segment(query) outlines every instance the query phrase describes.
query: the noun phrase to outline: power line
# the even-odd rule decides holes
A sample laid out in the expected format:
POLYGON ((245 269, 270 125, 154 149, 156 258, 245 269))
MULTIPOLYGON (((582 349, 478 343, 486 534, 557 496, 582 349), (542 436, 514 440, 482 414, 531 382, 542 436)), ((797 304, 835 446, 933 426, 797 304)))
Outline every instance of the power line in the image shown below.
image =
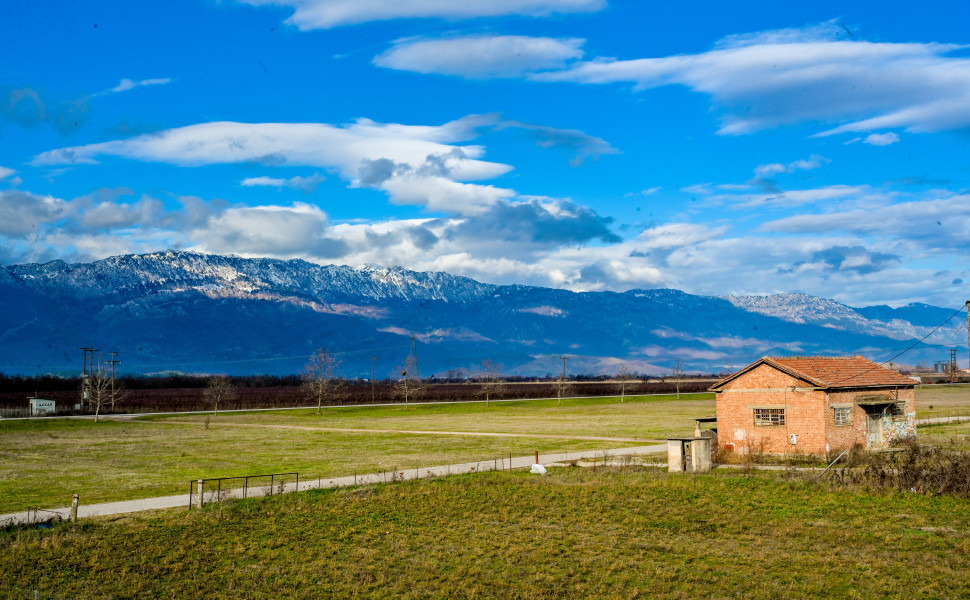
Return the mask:
POLYGON ((929 337, 935 333, 945 325, 957 315, 967 309, 966 307, 960 307, 953 312, 949 317, 932 330, 917 341, 887 360, 865 371, 853 375, 844 379, 832 383, 834 385, 857 378, 876 369, 881 368, 887 364, 893 362, 894 360, 910 351, 925 341, 929 337))

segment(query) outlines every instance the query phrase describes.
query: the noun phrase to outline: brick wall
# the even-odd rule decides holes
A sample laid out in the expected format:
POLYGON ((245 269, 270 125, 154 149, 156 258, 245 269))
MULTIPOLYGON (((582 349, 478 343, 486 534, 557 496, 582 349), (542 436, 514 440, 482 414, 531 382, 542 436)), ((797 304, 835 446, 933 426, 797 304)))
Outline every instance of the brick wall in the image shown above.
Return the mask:
POLYGON ((885 395, 895 401, 905 402, 904 419, 894 422, 883 420, 883 440, 887 443, 895 437, 915 436, 915 398, 913 389, 851 390, 828 393, 822 390, 812 390, 810 384, 763 364, 725 384, 717 395, 718 439, 722 448, 733 449, 738 452, 759 451, 774 453, 804 453, 823 454, 830 451, 846 449, 858 444, 866 446, 866 415, 864 407, 854 404, 859 396, 885 395), (754 408, 785 408, 785 424, 778 426, 754 426, 754 408), (846 425, 835 425, 835 405, 850 406, 850 422, 846 425), (792 445, 792 434, 796 441, 792 445))

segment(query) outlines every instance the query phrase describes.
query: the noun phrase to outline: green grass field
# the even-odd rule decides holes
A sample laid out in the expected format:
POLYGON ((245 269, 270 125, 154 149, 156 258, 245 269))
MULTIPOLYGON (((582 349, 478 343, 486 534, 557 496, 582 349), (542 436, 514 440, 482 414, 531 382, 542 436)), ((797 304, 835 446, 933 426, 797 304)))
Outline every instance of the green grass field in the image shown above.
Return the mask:
POLYGON ((391 598, 808 598, 954 598, 970 596, 970 503, 950 497, 831 489, 827 483, 786 480, 783 474, 748 477, 736 472, 693 477, 640 468, 557 469, 544 478, 524 473, 491 473, 344 490, 319 491, 211 505, 202 511, 170 511, 57 525, 52 529, 0 531, 0 597, 49 598, 189 598, 391 598))
MULTIPOLYGON (((602 398, 565 399, 561 406, 554 400, 494 402, 487 406, 483 403, 456 403, 412 406, 406 409, 400 406, 325 407, 319 415, 315 409, 254 413, 224 413, 218 417, 225 422, 365 429, 489 432, 554 435, 612 437, 662 440, 671 435, 680 435, 693 431, 693 418, 714 414, 714 394, 681 395, 679 400, 673 395, 627 397, 623 403, 612 397, 602 398)), ((168 417, 152 417, 157 420, 204 421, 205 415, 168 417)))
POLYGON ((432 405, 327 409, 320 416, 313 410, 220 414, 205 425, 206 416, 150 417, 129 422, 56 419, 0 422, 0 513, 68 505, 74 492, 87 504, 188 492, 188 482, 195 479, 298 471, 303 478, 329 477, 392 469, 404 469, 547 452, 607 449, 638 444, 627 442, 529 437, 490 437, 393 433, 402 430, 427 430, 550 435, 664 437, 668 432, 687 433, 692 427, 691 417, 713 411, 713 401, 706 395, 689 400, 670 397, 645 397, 622 403, 602 399, 566 400, 561 407, 552 402, 432 405), (388 433, 313 430, 317 427, 392 430, 388 433), (258 427, 250 425, 280 425, 294 428, 258 427))
MULTIPOLYGON (((633 442, 548 438, 540 436, 575 436, 654 440, 691 433, 694 417, 714 414, 713 394, 696 395, 632 397, 622 404, 615 398, 544 401, 428 405, 325 408, 319 416, 314 409, 250 413, 224 413, 211 418, 207 429, 204 415, 152 416, 129 422, 92 422, 85 420, 49 419, 26 421, 0 421, 0 513, 68 505, 72 493, 79 493, 85 504, 184 493, 191 479, 298 471, 302 477, 331 477, 398 468, 402 469, 544 452, 607 449, 638 444, 633 442), (409 434, 405 431, 449 431, 527 435, 536 437, 493 437, 409 434), (320 431, 324 429, 384 430, 388 432, 320 431)), ((916 390, 919 417, 970 411, 970 386, 927 386, 916 390)), ((966 425, 926 429, 927 440, 966 439, 966 425)))

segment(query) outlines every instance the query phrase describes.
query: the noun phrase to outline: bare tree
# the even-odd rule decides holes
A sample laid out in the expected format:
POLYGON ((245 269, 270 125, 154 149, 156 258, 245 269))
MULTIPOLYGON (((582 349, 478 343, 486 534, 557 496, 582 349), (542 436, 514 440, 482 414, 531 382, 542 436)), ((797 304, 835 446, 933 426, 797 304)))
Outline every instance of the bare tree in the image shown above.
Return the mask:
POLYGON ((630 380, 633 375, 629 370, 626 363, 622 362, 615 376, 616 380, 616 387, 620 394, 620 402, 623 403, 625 399, 625 394, 627 389, 632 383, 630 380))
POLYGON ((102 365, 99 360, 97 367, 93 367, 90 374, 88 386, 89 394, 88 400, 95 412, 95 423, 99 422, 99 417, 101 408, 111 403, 112 394, 111 389, 112 384, 110 374, 106 373, 102 365))
POLYGON ((502 370, 502 365, 493 363, 490 358, 481 362, 481 369, 477 375, 480 384, 480 388, 477 394, 480 397, 484 397, 486 401, 486 406, 489 406, 490 397, 501 397, 505 392, 505 386, 499 377, 502 370))
POLYGON ((317 414, 321 414, 323 401, 333 396, 342 383, 338 377, 338 369, 341 361, 327 348, 320 348, 312 355, 305 367, 302 386, 304 395, 311 400, 315 400, 317 404, 317 414))
POLYGON ((554 382, 554 386, 557 392, 557 396, 558 400, 557 405, 561 405, 562 398, 572 389, 569 382, 564 372, 558 376, 554 382))
POLYGON ((405 361, 404 366, 399 366, 397 370, 400 374, 400 378, 396 387, 396 392, 398 397, 403 397, 407 409, 409 402, 414 399, 421 393, 420 380, 416 375, 416 360, 413 355, 409 355, 405 361))
POLYGON ((236 388, 229 378, 223 375, 211 377, 208 381, 206 388, 203 393, 203 397, 206 403, 212 405, 214 409, 214 414, 218 415, 218 407, 220 403, 224 403, 236 397, 236 388))

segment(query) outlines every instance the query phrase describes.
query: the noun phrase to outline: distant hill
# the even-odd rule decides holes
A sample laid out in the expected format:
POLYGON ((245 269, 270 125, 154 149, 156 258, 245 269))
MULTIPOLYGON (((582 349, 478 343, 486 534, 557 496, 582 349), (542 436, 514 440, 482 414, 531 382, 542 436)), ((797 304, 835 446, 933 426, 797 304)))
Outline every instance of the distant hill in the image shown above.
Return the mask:
MULTIPOLYGON (((566 354, 568 373, 610 374, 624 361, 630 370, 646 374, 670 373, 678 359, 682 370, 698 372, 731 371, 764 355, 821 354, 862 354, 876 361, 885 360, 941 323, 952 311, 919 303, 896 309, 883 306, 856 308, 802 294, 784 294, 764 297, 700 296, 667 289, 580 293, 540 287, 491 285, 444 273, 419 273, 396 267, 322 266, 299 260, 252 259, 185 252, 117 256, 91 263, 68 264, 61 261, 0 267, 0 371, 10 373, 78 373, 81 367, 81 345, 119 352, 122 372, 263 373, 299 373, 312 350, 325 345, 341 355, 346 377, 370 377, 372 356, 376 356, 378 378, 388 377, 407 357, 412 333, 417 338, 420 372, 426 376, 460 368, 472 371, 485 357, 504 365, 506 374, 542 375, 559 373, 566 354)), ((912 364, 946 359, 945 345, 967 346, 960 315, 901 361, 912 364)))

